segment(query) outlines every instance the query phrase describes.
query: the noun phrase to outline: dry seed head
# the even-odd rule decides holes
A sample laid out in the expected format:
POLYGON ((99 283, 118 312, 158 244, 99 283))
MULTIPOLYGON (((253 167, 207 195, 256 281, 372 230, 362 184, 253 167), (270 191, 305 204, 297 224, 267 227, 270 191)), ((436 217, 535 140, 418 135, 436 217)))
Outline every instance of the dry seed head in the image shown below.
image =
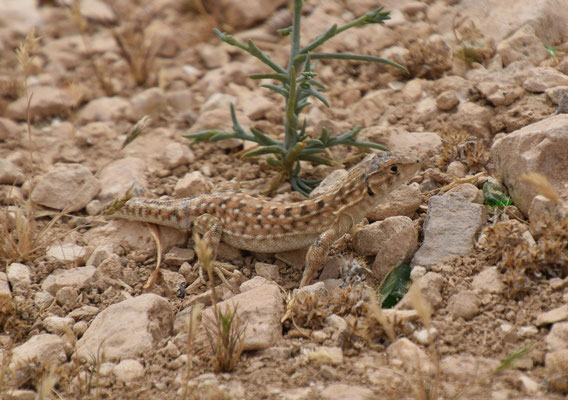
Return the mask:
POLYGON ((415 281, 411 286, 409 290, 410 298, 410 302, 413 308, 416 310, 426 329, 429 331, 431 326, 431 317, 432 311, 431 306, 427 299, 425 298, 420 289, 419 285, 415 281))
POLYGON ((519 181, 532 185, 539 194, 556 203, 560 203, 561 199, 558 193, 552 186, 550 182, 544 175, 534 172, 529 172, 531 173, 526 173, 520 176, 519 181))

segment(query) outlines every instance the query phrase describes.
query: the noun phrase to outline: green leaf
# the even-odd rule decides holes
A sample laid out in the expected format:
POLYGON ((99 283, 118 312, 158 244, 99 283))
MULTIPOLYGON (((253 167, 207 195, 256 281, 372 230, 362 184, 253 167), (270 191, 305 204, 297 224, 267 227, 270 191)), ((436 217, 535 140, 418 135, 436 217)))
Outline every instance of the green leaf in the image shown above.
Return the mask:
POLYGON ((274 73, 267 73, 265 74, 253 74, 249 75, 249 78, 256 80, 265 79, 271 79, 279 81, 286 84, 289 82, 288 76, 286 74, 274 73))
POLYGON ((512 205, 513 203, 512 199, 502 189, 490 182, 486 182, 483 186, 482 191, 485 203, 491 206, 496 207, 504 207, 512 205))
POLYGON ((274 91, 280 94, 285 97, 288 97, 289 92, 288 91, 288 90, 281 86, 270 84, 264 84, 260 86, 274 91))
POLYGON ((282 143, 275 139, 269 136, 257 129, 253 127, 250 128, 251 132, 257 140, 259 144, 264 145, 281 145, 282 143))
POLYGON ((300 153, 300 154, 298 158, 301 160, 305 161, 309 161, 314 163, 319 164, 330 166, 334 165, 333 161, 327 158, 317 156, 303 153, 305 150, 300 153))
POLYGON ((278 145, 273 145, 271 146, 264 146, 258 149, 254 150, 248 152, 243 155, 243 158, 249 158, 256 157, 261 155, 270 154, 278 154, 282 155, 286 154, 286 151, 282 146, 278 145))
POLYGON ((407 264, 401 264, 390 272, 379 289, 382 301, 382 308, 392 308, 399 302, 406 293, 411 282, 410 277, 411 267, 407 264))

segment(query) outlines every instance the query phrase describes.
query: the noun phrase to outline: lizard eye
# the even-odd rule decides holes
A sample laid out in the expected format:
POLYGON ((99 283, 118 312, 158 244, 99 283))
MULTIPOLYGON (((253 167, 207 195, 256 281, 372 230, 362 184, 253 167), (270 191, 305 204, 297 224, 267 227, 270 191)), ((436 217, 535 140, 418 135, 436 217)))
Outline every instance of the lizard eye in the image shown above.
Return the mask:
POLYGON ((393 174, 397 174, 399 171, 397 166, 395 165, 394 165, 390 167, 390 172, 393 174))

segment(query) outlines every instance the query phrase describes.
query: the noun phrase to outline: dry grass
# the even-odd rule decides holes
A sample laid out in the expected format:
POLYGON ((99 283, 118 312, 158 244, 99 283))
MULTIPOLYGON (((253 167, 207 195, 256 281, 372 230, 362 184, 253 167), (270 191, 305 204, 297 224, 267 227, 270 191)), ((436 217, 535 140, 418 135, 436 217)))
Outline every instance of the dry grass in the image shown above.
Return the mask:
POLYGON ((196 234, 194 234, 195 248, 199 261, 207 271, 213 306, 213 318, 204 318, 203 325, 212 353, 211 361, 216 372, 230 372, 235 368, 244 348, 244 344, 246 324, 238 315, 238 305, 228 306, 222 311, 218 304, 218 300, 213 281, 213 251, 207 241, 202 239, 196 234))
POLYGON ((437 160, 437 166, 443 171, 452 161, 460 161, 467 165, 470 173, 476 173, 484 170, 490 158, 489 149, 485 142, 478 138, 470 136, 465 130, 450 130, 446 128, 440 131, 440 135, 442 139, 442 149, 437 160))
POLYGON ((515 299, 529 293, 533 281, 540 280, 544 276, 548 278, 553 277, 568 277, 568 216, 560 219, 549 217, 542 221, 538 221, 539 225, 545 227, 540 235, 534 238, 525 224, 515 220, 502 221, 488 227, 483 231, 481 243, 485 251, 489 262, 494 263, 503 274, 503 279, 509 289, 507 293, 515 299))

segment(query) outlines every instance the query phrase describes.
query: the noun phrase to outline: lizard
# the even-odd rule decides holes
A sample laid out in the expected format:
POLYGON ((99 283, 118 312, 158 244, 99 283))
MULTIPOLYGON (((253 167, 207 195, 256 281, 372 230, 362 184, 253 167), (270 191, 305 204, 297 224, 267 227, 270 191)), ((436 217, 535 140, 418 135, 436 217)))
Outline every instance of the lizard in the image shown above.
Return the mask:
POLYGON ((419 158, 388 153, 371 153, 373 154, 351 169, 344 178, 335 183, 324 193, 302 201, 289 203, 275 201, 236 191, 221 191, 181 199, 153 199, 134 197, 115 202, 106 212, 107 218, 118 218, 172 227, 181 230, 192 230, 202 235, 213 250, 213 260, 220 241, 239 249, 262 253, 274 253, 300 249, 310 246, 306 258, 306 264, 299 287, 308 285, 325 262, 332 244, 358 223, 391 192, 414 175, 422 167, 419 158))

